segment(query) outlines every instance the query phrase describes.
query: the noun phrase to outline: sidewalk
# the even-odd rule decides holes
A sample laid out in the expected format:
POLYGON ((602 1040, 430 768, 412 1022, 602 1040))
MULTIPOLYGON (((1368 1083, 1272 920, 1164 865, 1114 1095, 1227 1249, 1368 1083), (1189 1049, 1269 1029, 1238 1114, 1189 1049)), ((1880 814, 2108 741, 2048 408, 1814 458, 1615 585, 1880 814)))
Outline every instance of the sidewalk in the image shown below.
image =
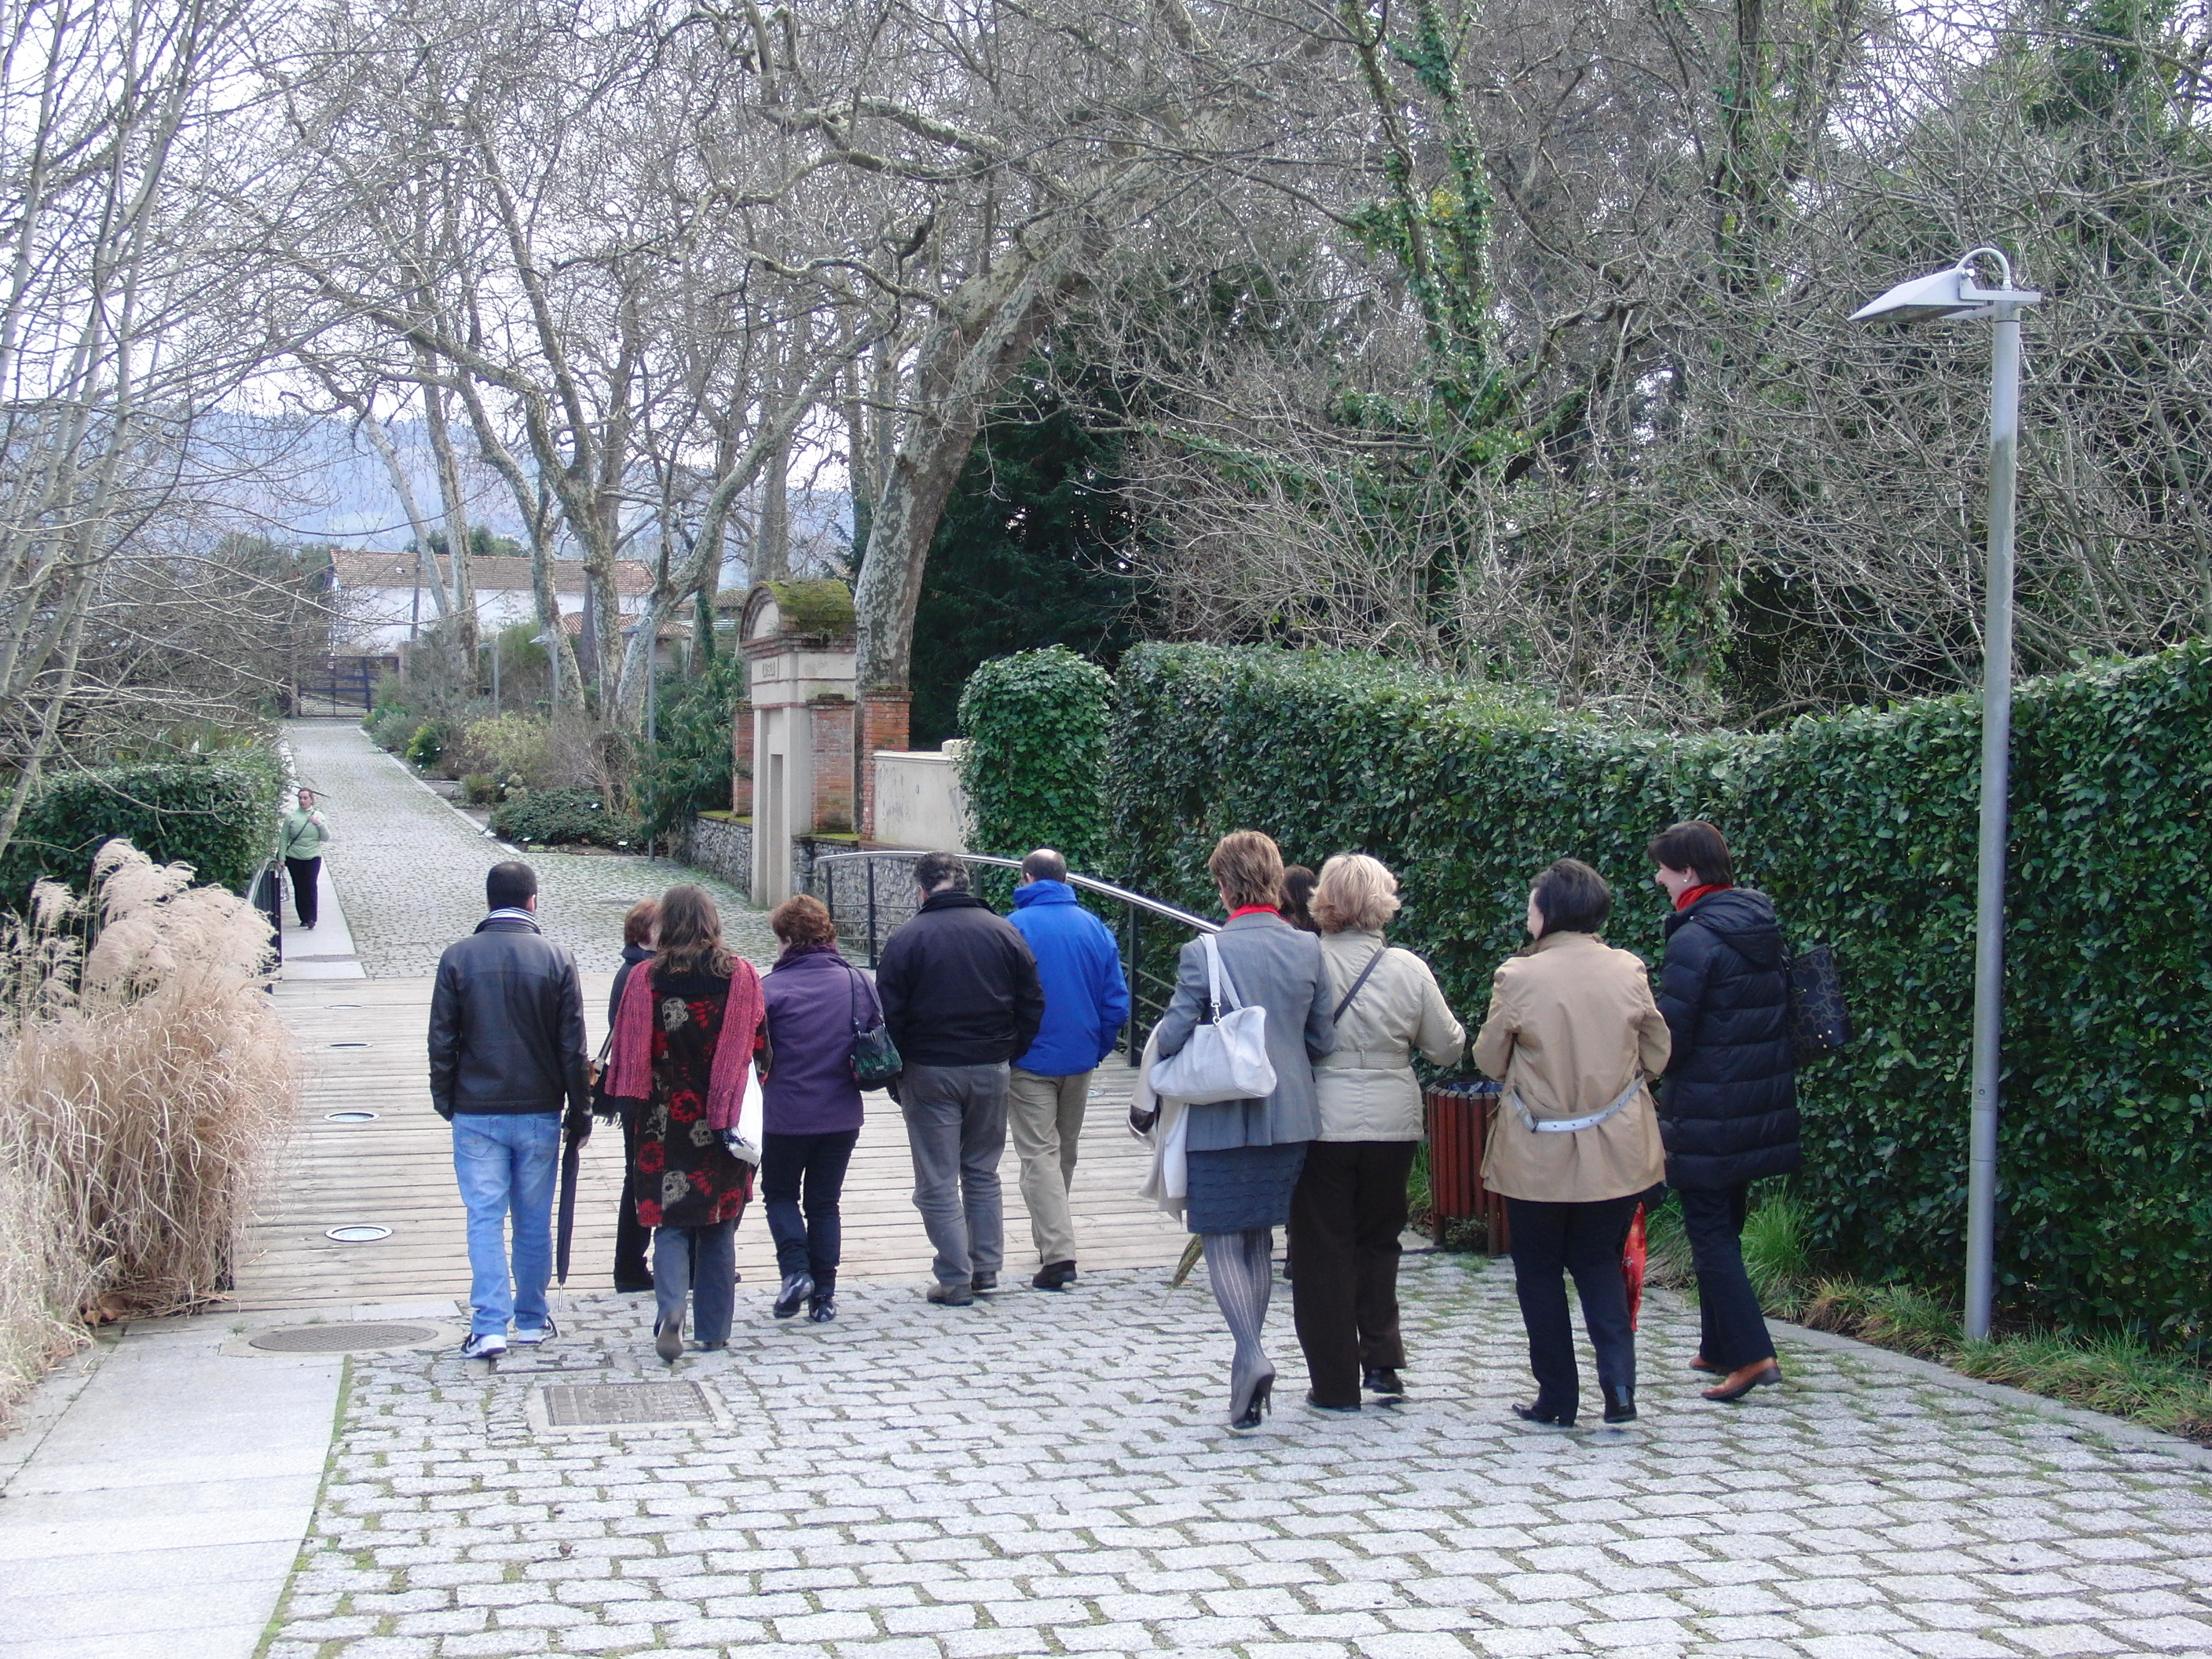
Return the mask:
POLYGON ((338 1400, 343 1362, 336 1358, 228 1358, 217 1352, 234 1334, 228 1320, 137 1322, 102 1340, 46 1384, 21 1429, 0 1444, 8 1476, 0 1511, 0 1659, 250 1659, 275 1608, 313 1516, 338 1400))

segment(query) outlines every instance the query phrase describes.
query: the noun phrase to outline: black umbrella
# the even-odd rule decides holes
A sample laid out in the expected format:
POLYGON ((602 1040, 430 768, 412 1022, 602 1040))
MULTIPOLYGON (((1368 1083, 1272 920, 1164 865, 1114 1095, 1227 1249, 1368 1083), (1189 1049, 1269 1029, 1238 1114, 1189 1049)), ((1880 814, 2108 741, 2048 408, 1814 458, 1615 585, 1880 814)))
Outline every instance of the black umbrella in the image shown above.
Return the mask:
POLYGON ((588 1115, 581 1115, 581 1127, 565 1135, 562 1160, 556 1237, 556 1280, 564 1286, 569 1268, 580 1148, 590 1134, 591 1120, 588 1115))

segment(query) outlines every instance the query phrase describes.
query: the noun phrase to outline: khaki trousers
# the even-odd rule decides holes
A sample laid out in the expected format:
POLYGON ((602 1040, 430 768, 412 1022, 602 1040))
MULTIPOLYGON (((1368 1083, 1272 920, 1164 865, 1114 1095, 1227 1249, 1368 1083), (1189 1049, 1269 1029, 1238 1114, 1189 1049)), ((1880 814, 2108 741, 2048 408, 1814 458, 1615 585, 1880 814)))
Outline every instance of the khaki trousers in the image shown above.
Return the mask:
POLYGON ((1033 1240, 1042 1264, 1075 1260, 1076 1248, 1068 1198, 1078 1159, 1079 1145, 1091 1075, 1090 1072, 1062 1077, 1041 1076, 1016 1067, 1012 1070, 1008 1087, 1008 1127, 1019 1164, 1019 1188, 1030 1218, 1033 1240))

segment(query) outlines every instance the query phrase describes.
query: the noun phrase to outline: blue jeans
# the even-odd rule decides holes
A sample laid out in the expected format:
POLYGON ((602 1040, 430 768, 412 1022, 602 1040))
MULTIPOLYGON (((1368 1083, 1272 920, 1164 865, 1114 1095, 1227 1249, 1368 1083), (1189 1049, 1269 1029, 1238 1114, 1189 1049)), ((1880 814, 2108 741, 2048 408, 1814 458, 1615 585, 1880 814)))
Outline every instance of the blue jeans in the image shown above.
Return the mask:
POLYGON ((841 1192, 859 1133, 858 1129, 804 1134, 763 1133, 760 1181, 768 1224, 776 1247, 779 1272, 787 1276, 797 1273, 809 1273, 820 1297, 834 1292, 842 1247, 841 1192))
POLYGON ((472 1335, 506 1335, 510 1318, 522 1329, 544 1329, 549 1320, 546 1293, 552 1262, 550 1220, 559 1160, 561 1113, 458 1114, 453 1120, 455 1170, 468 1214, 467 1241, 472 1274, 472 1335), (510 1212, 513 1218, 511 1281, 505 1227, 510 1212))
POLYGON ((654 1231, 653 1266, 656 1305, 656 1335, 662 1325, 683 1315, 689 1293, 694 1339, 705 1345, 726 1342, 733 1317, 736 1277, 733 1241, 738 1218, 697 1227, 663 1226, 654 1231))

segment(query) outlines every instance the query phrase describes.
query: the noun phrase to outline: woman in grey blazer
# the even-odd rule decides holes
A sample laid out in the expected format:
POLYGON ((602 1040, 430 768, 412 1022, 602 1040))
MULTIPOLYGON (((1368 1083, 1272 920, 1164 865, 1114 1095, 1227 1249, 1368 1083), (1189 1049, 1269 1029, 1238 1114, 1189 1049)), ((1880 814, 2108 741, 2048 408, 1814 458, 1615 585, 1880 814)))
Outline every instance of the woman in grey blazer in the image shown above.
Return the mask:
MULTIPOLYGON (((1229 916, 1216 941, 1223 969, 1241 1004, 1265 1008, 1267 1051, 1278 1083, 1269 1097, 1188 1107, 1187 1225, 1203 1237, 1209 1280, 1236 1345, 1231 1378, 1231 1427, 1255 1428, 1269 1407, 1274 1370, 1260 1342, 1273 1279, 1273 1228, 1286 1224, 1291 1195, 1319 1120, 1311 1061, 1334 1050, 1333 1002, 1317 937, 1290 927, 1277 912, 1284 866, 1277 844, 1263 833, 1241 830, 1222 838, 1207 862, 1229 916)), ((1157 1030, 1157 1054, 1163 1058, 1179 1053, 1208 1009, 1209 978, 1204 941, 1193 941, 1182 950, 1176 993, 1157 1030)))

